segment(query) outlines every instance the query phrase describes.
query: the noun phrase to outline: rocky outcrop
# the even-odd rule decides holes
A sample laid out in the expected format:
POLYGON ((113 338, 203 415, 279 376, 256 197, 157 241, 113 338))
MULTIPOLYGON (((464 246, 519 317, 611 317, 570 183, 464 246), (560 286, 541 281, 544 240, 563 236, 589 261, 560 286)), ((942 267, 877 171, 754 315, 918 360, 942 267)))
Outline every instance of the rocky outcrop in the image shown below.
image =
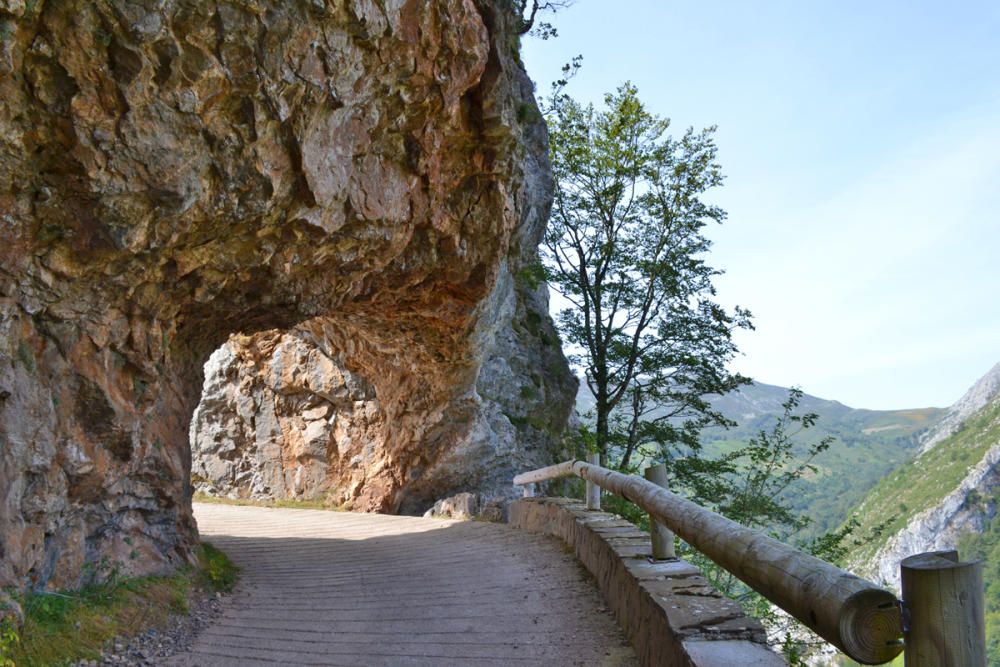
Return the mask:
MULTIPOLYGON (((855 556, 858 566, 867 577, 899 590, 899 562, 908 556, 930 551, 955 549, 964 533, 981 533, 987 530, 997 511, 997 490, 1000 486, 1000 365, 996 365, 949 409, 944 418, 932 429, 921 453, 904 471, 908 474, 904 482, 893 482, 908 493, 907 497, 921 502, 920 509, 898 530, 887 538, 869 558, 855 556), (959 468, 958 473, 945 483, 935 474, 942 464, 963 465, 967 462, 969 467, 959 468)), ((861 511, 888 513, 897 508, 872 506, 863 504, 861 511)), ((905 501, 900 509, 907 509, 905 501)))
MULTIPOLYGON (((300 338, 271 331, 248 338, 237 335, 214 353, 206 364, 203 395, 191 422, 192 480, 195 489, 209 495, 260 498, 314 498, 325 495, 331 480, 346 479, 351 468, 363 471, 374 466, 374 445, 386 429, 373 387, 300 338)), ((351 500, 354 487, 348 487, 332 503, 343 504, 351 500)))
POLYGON ((949 408, 943 417, 933 425, 921 439, 921 454, 931 449, 949 436, 957 432, 969 418, 984 407, 995 397, 1000 393, 1000 362, 985 375, 976 382, 956 403, 949 408))
MULTIPOLYGON (((366 426, 377 432, 372 459, 335 483, 357 510, 420 511, 442 494, 488 485, 522 463, 544 459, 571 406, 574 387, 545 314, 545 293, 525 278, 547 212, 550 184, 542 128, 516 53, 507 3, 465 0, 308 2, 67 2, 0 2, 0 478, 0 585, 75 586, 110 562, 126 574, 160 571, 189 560, 196 530, 191 514, 189 426, 203 386, 203 365, 231 333, 281 330, 254 340, 249 350, 298 349, 297 339, 320 351, 376 412, 366 426)), ((280 392, 308 380, 273 367, 248 394, 281 409, 301 408, 301 458, 315 451, 319 400, 280 392)), ((303 477, 329 475, 329 467, 303 466, 303 477)), ((269 479, 295 488, 284 467, 269 479)))
POLYGON ((876 555, 871 568, 875 580, 900 591, 899 563, 906 557, 924 552, 955 549, 964 533, 982 533, 986 531, 997 511, 995 492, 1000 486, 1000 442, 989 449, 985 457, 973 467, 957 488, 946 496, 938 503, 914 516, 903 529, 890 537, 876 555))

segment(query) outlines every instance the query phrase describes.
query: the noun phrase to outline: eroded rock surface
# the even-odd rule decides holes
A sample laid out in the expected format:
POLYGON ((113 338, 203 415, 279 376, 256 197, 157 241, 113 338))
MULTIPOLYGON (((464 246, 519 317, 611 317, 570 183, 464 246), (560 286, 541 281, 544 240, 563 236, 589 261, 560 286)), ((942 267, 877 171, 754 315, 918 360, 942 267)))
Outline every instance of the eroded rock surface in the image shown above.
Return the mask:
POLYGON ((945 415, 938 421, 934 425, 921 440, 921 447, 920 454, 925 453, 947 438, 961 429, 968 419, 982 409, 1000 393, 1000 362, 985 375, 978 380, 956 403, 949 407, 945 415))
MULTIPOLYGON (((421 511, 436 497, 492 485, 514 468, 546 459, 570 409, 574 387, 545 314, 545 293, 527 279, 550 197, 543 131, 517 53, 506 3, 465 0, 346 0, 342 2, 27 2, 0 0, 0 460, 0 585, 75 586, 112 563, 127 574, 161 571, 188 559, 196 531, 190 508, 188 429, 201 392, 204 361, 234 332, 285 331, 254 337, 245 350, 314 348, 359 389, 375 449, 332 484, 356 510, 421 511)), ((302 437, 291 458, 309 460, 330 433, 335 446, 355 451, 317 423, 321 402, 278 392, 302 437)), ((297 371, 277 368, 272 364, 256 381, 307 382, 297 371)), ((296 488, 284 466, 261 477, 261 484, 296 488)), ((328 466, 302 466, 302 479, 331 474, 328 466)), ((277 415, 269 428, 286 428, 277 415)))
MULTIPOLYGON (((326 495, 332 480, 342 479, 350 468, 370 468, 374 463, 374 445, 386 430, 372 385, 356 376, 318 349, 293 335, 272 332, 248 338, 236 336, 212 355, 205 367, 206 378, 202 397, 191 423, 192 479, 195 489, 210 495, 259 498, 314 498, 326 495)), ((334 501, 339 504, 351 501, 350 488, 334 501)))
POLYGON ((963 534, 986 532, 997 511, 995 496, 996 490, 1000 485, 1000 442, 989 449, 983 459, 971 468, 958 487, 933 506, 914 516, 904 528, 888 538, 867 568, 873 580, 901 591, 899 564, 906 557, 926 552, 956 549, 963 534))

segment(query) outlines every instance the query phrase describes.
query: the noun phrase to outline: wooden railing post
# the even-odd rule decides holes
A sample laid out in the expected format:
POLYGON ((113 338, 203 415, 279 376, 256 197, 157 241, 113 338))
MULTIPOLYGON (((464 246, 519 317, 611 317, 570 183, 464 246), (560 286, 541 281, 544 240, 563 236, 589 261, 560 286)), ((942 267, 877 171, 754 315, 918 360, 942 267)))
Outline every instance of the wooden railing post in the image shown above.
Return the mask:
MULTIPOLYGON (((586 508, 589 510, 601 510, 601 488, 595 483, 586 479, 586 508)), ((587 459, 588 463, 600 466, 600 452, 593 452, 588 454, 587 459)))
MULTIPOLYGON (((673 532, 661 523, 657 521, 653 515, 648 515, 651 537, 653 558, 659 560, 676 558, 673 532)), ((669 490, 667 471, 665 465, 661 463, 644 469, 644 478, 662 488, 669 490)))
POLYGON ((523 497, 529 498, 534 496, 534 484, 527 484, 523 486, 523 497))
POLYGON ((960 562, 957 551, 941 551, 920 554, 908 557, 901 562, 901 580, 904 611, 904 654, 906 667, 986 667, 982 562, 960 562))

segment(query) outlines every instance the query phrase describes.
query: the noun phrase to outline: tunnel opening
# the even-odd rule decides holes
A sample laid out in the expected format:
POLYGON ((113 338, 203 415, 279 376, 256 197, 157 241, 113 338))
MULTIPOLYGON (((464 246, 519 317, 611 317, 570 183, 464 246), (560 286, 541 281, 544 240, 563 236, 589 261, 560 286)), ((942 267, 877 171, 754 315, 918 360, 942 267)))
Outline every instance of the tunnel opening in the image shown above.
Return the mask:
POLYGON ((335 353, 292 331, 270 330, 251 335, 235 334, 211 354, 204 366, 204 380, 198 405, 194 408, 189 431, 191 450, 191 484, 196 500, 199 496, 267 501, 300 501, 330 508, 351 507, 366 470, 376 464, 377 446, 384 438, 385 419, 373 384, 360 374, 351 372, 335 353))
POLYGON ((518 121, 517 108, 531 104, 531 85, 508 45, 512 17, 495 5, 458 2, 413 3, 377 19, 380 29, 355 33, 340 13, 314 13, 308 4, 274 4, 263 23, 248 4, 214 14, 214 3, 164 8, 152 21, 140 7, 46 3, 16 19, 10 48, 30 56, 0 79, 7 104, 0 111, 13 143, 0 162, 6 176, 0 196, 9 215, 0 260, 0 587, 78 588, 96 562, 120 562, 125 576, 169 571, 190 560, 197 535, 190 502, 193 488, 224 494, 330 495, 355 510, 418 513, 442 496, 466 490, 509 494, 512 470, 539 466, 557 447, 576 389, 547 318, 545 292, 517 278, 535 257, 550 198, 543 127, 518 121), (276 350, 295 359, 302 341, 322 352, 343 382, 302 377, 307 364, 274 362, 276 350), (237 382, 215 399, 205 392, 205 375, 237 382), (223 434, 235 415, 254 427, 239 440, 223 434), (230 335, 253 342, 239 352, 216 353, 230 335), (277 452, 273 464, 253 459, 268 447, 277 452), (192 416, 198 455, 192 458, 192 416))

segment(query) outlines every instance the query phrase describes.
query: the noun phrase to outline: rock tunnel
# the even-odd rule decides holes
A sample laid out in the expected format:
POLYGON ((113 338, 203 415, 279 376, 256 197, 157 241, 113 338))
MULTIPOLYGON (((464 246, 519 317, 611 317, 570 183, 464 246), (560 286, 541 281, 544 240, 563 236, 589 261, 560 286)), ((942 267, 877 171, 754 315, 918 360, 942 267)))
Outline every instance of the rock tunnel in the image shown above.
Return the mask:
MULTIPOLYGON (((190 420, 202 397, 204 363, 226 342, 234 357, 218 382, 266 383, 283 372, 313 399, 303 412, 340 400, 309 380, 309 356, 347 376, 369 404, 365 418, 346 416, 348 436, 327 459, 323 485, 342 505, 362 511, 415 512, 458 490, 503 495, 514 471, 553 460, 576 390, 547 314, 546 288, 528 279, 552 195, 543 125, 517 54, 516 17, 503 0, 370 0, 67 2, 0 2, 0 475, 0 586, 74 588, 112 561, 126 574, 160 573, 188 560, 198 533, 191 514, 190 420)), ((279 457, 319 456, 290 446, 279 457)))

